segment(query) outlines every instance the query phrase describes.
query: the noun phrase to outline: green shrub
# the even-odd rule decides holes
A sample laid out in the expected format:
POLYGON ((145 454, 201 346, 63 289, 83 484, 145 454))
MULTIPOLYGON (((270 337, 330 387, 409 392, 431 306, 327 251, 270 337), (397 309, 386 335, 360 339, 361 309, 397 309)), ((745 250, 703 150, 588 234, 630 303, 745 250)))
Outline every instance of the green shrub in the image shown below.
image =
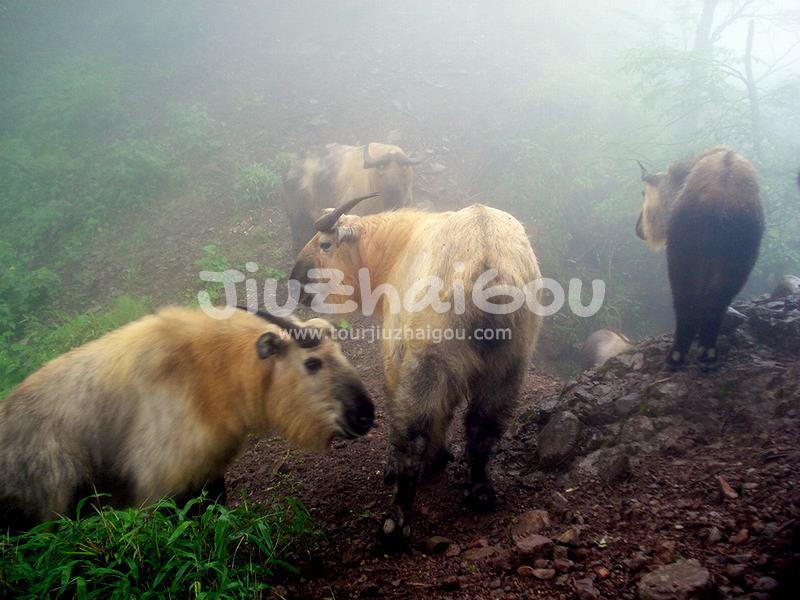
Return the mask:
POLYGON ((0 535, 0 596, 22 598, 151 598, 174 597, 215 598, 258 597, 261 590, 269 589, 275 575, 282 570, 295 570, 286 560, 291 552, 306 545, 313 535, 309 513, 297 500, 287 499, 268 508, 244 506, 232 509, 221 505, 209 505, 198 517, 192 517, 192 507, 201 500, 196 498, 180 509, 170 500, 164 500, 153 506, 140 509, 99 511, 87 502, 79 507, 79 515, 75 520, 64 518, 35 528, 18 536, 0 535))
POLYGON ((4 397, 15 385, 46 362, 70 350, 142 316, 150 311, 150 305, 147 299, 122 296, 117 298, 108 310, 95 313, 86 313, 62 318, 59 325, 47 325, 40 323, 32 323, 28 328, 26 337, 20 341, 5 341, 0 347, 0 398, 4 397))
POLYGON ((237 202, 243 205, 253 206, 261 204, 274 202, 277 198, 281 184, 281 177, 266 165, 259 163, 254 163, 241 170, 234 185, 234 194, 237 202))

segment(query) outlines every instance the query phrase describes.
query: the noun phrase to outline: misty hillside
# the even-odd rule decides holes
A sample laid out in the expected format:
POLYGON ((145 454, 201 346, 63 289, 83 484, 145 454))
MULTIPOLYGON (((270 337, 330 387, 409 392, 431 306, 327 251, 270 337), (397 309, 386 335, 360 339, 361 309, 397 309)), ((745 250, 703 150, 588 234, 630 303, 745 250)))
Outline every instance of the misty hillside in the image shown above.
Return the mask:
MULTIPOLYGON (((160 2, 5 0, 0 7, 0 225, 0 399, 49 360, 166 305, 198 306, 198 291, 223 304, 223 287, 201 281, 200 271, 220 272, 255 263, 260 296, 267 277, 286 284, 295 262, 284 181, 305 152, 336 144, 392 143, 422 162, 414 168, 413 205, 429 212, 456 210, 479 202, 508 212, 523 224, 544 276, 560 282, 603 280, 606 294, 600 311, 586 319, 565 310, 546 318, 515 423, 500 445, 498 515, 478 518, 443 498, 462 482, 464 463, 458 458, 424 496, 416 547, 396 563, 372 549, 374 533, 390 495, 376 477, 385 462, 388 423, 378 345, 347 343, 343 348, 377 404, 377 429, 319 460, 274 438, 254 438, 227 476, 230 501, 202 519, 120 512, 113 528, 59 529, 52 538, 0 539, 0 593, 22 593, 14 582, 42 579, 41 595, 100 597, 112 593, 92 581, 125 580, 121 595, 164 593, 149 575, 167 564, 176 597, 229 593, 230 597, 648 597, 639 585, 644 574, 683 559, 699 559, 709 581, 682 597, 779 597, 797 555, 797 390, 785 379, 797 371, 797 346, 771 346, 772 335, 754 335, 758 316, 723 343, 733 362, 705 380, 699 370, 666 376, 660 370, 675 325, 665 254, 651 251, 634 233, 643 198, 639 161, 654 173, 714 145, 727 145, 751 161, 758 174, 766 225, 757 263, 737 300, 762 302, 784 275, 800 275, 800 9, 790 0, 684 0, 367 2, 187 1, 160 2), (606 328, 626 334, 650 362, 641 373, 614 358, 611 371, 581 371, 581 346, 592 332, 606 328), (562 410, 576 413, 582 428, 559 469, 542 467, 539 441, 550 417, 562 410), (521 514, 549 510, 548 525, 532 527, 551 543, 539 554, 522 552, 508 533, 521 514), (585 417, 630 395, 670 403, 669 413, 651 413, 648 400, 598 425, 585 417), (94 548, 91 561, 61 571, 36 556, 74 544, 94 548), (130 584, 125 531, 148 531, 140 579, 130 584), (587 456, 626 465, 613 488, 587 456), (664 376, 681 389, 680 402, 652 391, 664 376), (640 416, 654 421, 623 443, 625 421, 640 416), (621 550, 618 521, 630 530, 653 517, 621 550), (690 406, 697 394, 707 399, 697 424, 690 406), (766 425, 749 402, 770 404, 766 425), (182 545, 180 559, 159 554, 170 544, 182 545), (574 477, 583 466, 592 471, 589 484, 574 477), (581 540, 557 541, 571 527, 581 540), (716 475, 736 488, 732 497, 716 475)), ((336 318, 343 328, 364 325, 359 317, 336 318)))

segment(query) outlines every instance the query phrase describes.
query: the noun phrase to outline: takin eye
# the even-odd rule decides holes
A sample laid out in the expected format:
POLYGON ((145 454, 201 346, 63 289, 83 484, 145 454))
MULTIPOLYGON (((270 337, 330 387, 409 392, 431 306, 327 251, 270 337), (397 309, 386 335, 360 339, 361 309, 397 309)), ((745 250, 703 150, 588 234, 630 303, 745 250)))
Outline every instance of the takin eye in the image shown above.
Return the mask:
POLYGON ((320 249, 323 251, 329 251, 332 246, 332 242, 330 241, 321 241, 319 245, 320 245, 320 249))
POLYGON ((321 359, 317 357, 309 357, 304 362, 304 366, 309 374, 314 374, 322 368, 323 364, 321 359))

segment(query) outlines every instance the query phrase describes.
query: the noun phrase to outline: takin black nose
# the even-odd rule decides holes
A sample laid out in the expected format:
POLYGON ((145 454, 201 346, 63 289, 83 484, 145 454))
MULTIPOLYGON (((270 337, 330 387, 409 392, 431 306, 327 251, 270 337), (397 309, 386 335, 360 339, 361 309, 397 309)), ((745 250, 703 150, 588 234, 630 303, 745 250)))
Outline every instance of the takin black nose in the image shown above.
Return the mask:
POLYGON ((346 404, 347 408, 344 415, 348 431, 348 433, 352 433, 353 437, 363 435, 369 431, 374 422, 374 405, 364 389, 360 387, 353 389, 353 393, 349 400, 346 404))

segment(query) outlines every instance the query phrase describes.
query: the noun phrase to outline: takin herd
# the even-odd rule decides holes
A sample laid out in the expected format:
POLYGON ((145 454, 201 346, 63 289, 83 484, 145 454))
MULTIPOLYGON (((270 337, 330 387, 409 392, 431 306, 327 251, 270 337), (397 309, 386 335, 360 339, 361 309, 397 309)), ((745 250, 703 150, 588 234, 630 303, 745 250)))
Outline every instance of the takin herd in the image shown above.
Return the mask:
MULTIPOLYGON (((333 438, 360 436, 371 428, 376 410, 357 372, 342 353, 329 322, 318 317, 307 321, 239 309, 228 319, 214 319, 199 309, 165 308, 54 359, 23 381, 0 404, 0 528, 15 532, 74 511, 78 500, 97 493, 107 494, 111 506, 140 506, 167 496, 185 500, 205 490, 212 499, 225 502, 223 475, 251 433, 275 432, 302 448, 325 449, 333 438)), ((382 338, 390 446, 383 476, 395 493, 377 534, 386 549, 401 549, 410 541, 416 487, 423 473, 442 469, 451 458, 446 445, 447 430, 457 407, 464 401, 469 504, 477 511, 491 510, 495 498, 487 463, 512 414, 537 341, 542 318, 530 310, 484 311, 463 297, 487 272, 500 292, 541 278, 538 262, 523 226, 508 213, 478 203, 454 212, 429 212, 413 208, 413 166, 420 162, 395 146, 373 143, 358 147, 335 144, 300 159, 284 178, 286 206, 297 258, 291 277, 305 286, 302 300, 309 302, 314 270, 340 270, 345 285, 355 286, 360 271, 367 269, 373 285, 404 291, 431 277, 443 282, 441 301, 458 308, 440 311, 432 304, 414 310, 381 300, 378 307, 383 329, 427 328, 464 330, 467 337, 446 340, 382 338), (511 333, 501 340, 470 334, 501 329, 511 333)), ((750 162, 727 147, 714 147, 655 174, 642 167, 643 205, 634 232, 653 248, 665 247, 677 327, 664 368, 677 369, 687 361, 692 343, 697 342, 697 360, 706 365, 717 360, 716 341, 727 308, 746 282, 757 256, 765 224, 756 173, 750 162)), ((583 346, 585 369, 631 347, 632 342, 617 332, 602 329, 583 346)))

